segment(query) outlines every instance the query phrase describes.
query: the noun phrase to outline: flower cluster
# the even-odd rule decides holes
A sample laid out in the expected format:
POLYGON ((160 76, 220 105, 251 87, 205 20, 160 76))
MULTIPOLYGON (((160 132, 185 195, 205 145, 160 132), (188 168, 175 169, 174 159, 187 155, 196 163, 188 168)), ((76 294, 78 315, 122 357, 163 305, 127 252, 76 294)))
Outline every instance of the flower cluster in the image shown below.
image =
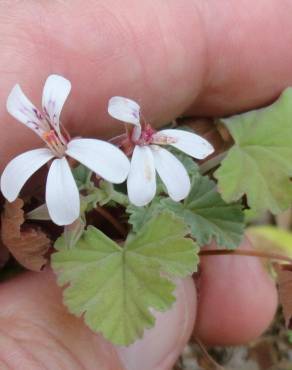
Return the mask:
POLYGON ((68 158, 78 161, 100 177, 115 185, 127 181, 128 195, 130 202, 137 206, 143 206, 149 203, 154 197, 156 193, 156 171, 160 177, 170 197, 176 202, 186 198, 190 190, 190 180, 187 172, 182 163, 170 152, 162 146, 172 146, 197 159, 202 159, 210 155, 214 150, 211 144, 200 136, 187 131, 175 129, 155 130, 147 123, 141 122, 140 108, 138 104, 132 100, 121 97, 114 97, 109 100, 108 111, 111 116, 126 123, 126 138, 128 145, 131 149, 126 155, 121 149, 111 143, 96 139, 88 138, 71 138, 63 126, 60 120, 61 111, 71 89, 71 83, 60 75, 50 75, 44 85, 42 100, 42 109, 38 110, 23 93, 18 84, 13 88, 7 100, 7 109, 10 114, 37 134, 46 144, 45 148, 31 150, 19 155, 8 163, 1 177, 1 190, 5 198, 10 202, 15 200, 24 185, 31 176, 46 163, 50 163, 46 184, 45 198, 51 220, 58 225, 70 225, 80 216, 80 196, 79 191, 71 171, 71 163, 68 158), (127 156, 131 156, 131 163, 127 156))

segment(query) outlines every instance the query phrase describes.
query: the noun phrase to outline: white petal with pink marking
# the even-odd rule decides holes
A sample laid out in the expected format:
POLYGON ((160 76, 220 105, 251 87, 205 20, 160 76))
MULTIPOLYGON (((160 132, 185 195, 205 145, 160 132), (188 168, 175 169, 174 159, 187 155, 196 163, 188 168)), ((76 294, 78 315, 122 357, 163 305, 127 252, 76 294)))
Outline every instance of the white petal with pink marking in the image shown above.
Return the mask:
POLYGON ((206 140, 200 136, 191 132, 183 130, 173 129, 167 129, 158 132, 171 138, 175 138, 177 140, 176 143, 171 143, 172 146, 197 159, 203 159, 205 158, 214 152, 213 146, 206 140))
POLYGON ((71 85, 70 81, 61 76, 52 74, 48 77, 45 83, 43 91, 42 104, 43 109, 53 127, 59 132, 59 125, 60 115, 64 104, 71 90, 71 85))
POLYGON ((54 223, 61 226, 71 224, 79 217, 80 211, 80 201, 79 192, 75 181, 68 163, 64 157, 60 159, 55 159, 52 163, 49 170, 46 186, 46 202, 49 214, 54 223))
POLYGON ((26 96, 23 92, 20 86, 18 84, 13 87, 8 97, 6 106, 9 113, 15 118, 24 124, 29 128, 33 130, 34 132, 40 136, 42 136, 46 128, 49 129, 49 126, 42 120, 43 116, 42 115, 26 96))
POLYGON ((17 197, 22 188, 26 182, 37 170, 54 157, 53 153, 48 149, 42 148, 40 149, 35 149, 21 154, 10 161, 4 170, 1 177, 1 190, 5 198, 10 202, 14 201, 17 197))
POLYGON ((130 172, 127 181, 128 195, 130 202, 137 206, 143 206, 149 203, 154 198, 156 191, 156 177, 155 170, 154 161, 151 149, 147 146, 136 146, 132 156, 130 172))
POLYGON ((130 99, 118 96, 117 96, 110 98, 108 105, 108 113, 114 118, 124 122, 140 126, 140 106, 134 101, 130 99))
POLYGON ((169 195, 174 201, 179 201, 187 197, 189 193, 191 186, 189 177, 187 171, 183 165, 175 156, 165 149, 158 146, 153 146, 152 144, 151 148, 153 155, 154 159, 155 167, 162 181, 166 187, 169 195))

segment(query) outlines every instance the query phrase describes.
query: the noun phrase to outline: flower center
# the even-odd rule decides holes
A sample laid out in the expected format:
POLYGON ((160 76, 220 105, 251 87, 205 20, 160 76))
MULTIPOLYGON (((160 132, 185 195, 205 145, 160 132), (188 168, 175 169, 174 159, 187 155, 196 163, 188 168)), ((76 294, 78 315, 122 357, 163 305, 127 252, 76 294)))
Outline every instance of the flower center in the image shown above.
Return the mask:
POLYGON ((46 143, 49 148, 54 154, 55 155, 60 158, 64 156, 67 147, 66 143, 64 139, 60 137, 61 134, 58 135, 55 130, 51 129, 51 130, 45 132, 42 136, 43 139, 46 143))
POLYGON ((132 135, 132 142, 136 145, 144 146, 153 144, 156 145, 167 145, 172 144, 177 142, 177 139, 173 137, 167 136, 158 132, 152 128, 150 124, 146 124, 144 128, 141 131, 140 135, 138 139, 133 139, 134 135, 133 133, 132 135))
POLYGON ((148 145, 152 143, 152 139, 156 131, 152 128, 150 124, 146 124, 145 126, 146 127, 142 129, 140 136, 138 140, 134 141, 136 145, 137 144, 143 146, 148 145))

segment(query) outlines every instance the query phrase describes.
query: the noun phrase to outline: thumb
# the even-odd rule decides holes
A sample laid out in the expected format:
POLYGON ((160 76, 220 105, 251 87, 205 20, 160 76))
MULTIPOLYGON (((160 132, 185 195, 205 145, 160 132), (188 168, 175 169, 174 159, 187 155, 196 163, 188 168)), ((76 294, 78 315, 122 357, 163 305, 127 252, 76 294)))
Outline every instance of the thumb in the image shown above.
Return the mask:
POLYGON ((41 273, 26 273, 0 285, 0 294, 1 307, 0 316, 0 368, 37 370, 45 368, 49 370, 62 369, 75 370, 79 369, 122 370, 121 360, 126 370, 170 370, 190 336, 193 328, 196 309, 196 301, 195 288, 191 278, 178 282, 176 291, 177 301, 168 312, 156 314, 156 328, 147 331, 143 338, 128 348, 116 348, 107 341, 100 335, 92 332, 85 326, 83 321, 68 313, 62 302, 61 290, 57 287, 54 275, 48 271, 41 273))
POLYGON ((196 312, 196 293, 194 283, 191 277, 177 281, 176 297, 177 299, 171 310, 164 313, 156 313, 156 324, 154 328, 145 332, 144 337, 129 347, 120 347, 117 350, 124 365, 127 370, 170 370, 181 353, 184 347, 188 341, 193 329, 196 312))

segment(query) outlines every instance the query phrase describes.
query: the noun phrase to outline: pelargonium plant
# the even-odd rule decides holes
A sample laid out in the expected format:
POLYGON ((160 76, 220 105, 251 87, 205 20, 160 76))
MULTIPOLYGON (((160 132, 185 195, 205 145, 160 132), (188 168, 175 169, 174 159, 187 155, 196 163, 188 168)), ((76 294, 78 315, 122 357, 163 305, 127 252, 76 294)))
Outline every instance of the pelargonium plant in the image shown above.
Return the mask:
MULTIPOLYGON (((44 165, 48 167, 47 180, 42 195, 30 194, 24 198, 25 224, 37 223, 51 240, 49 263, 57 275, 58 284, 65 287, 63 291, 64 303, 71 313, 82 317, 89 327, 117 345, 129 345, 142 336, 145 330, 155 325, 154 311, 167 311, 175 301, 175 279, 189 276, 198 270, 200 255, 221 254, 246 254, 291 262, 286 256, 255 251, 248 252, 235 249, 240 245, 249 218, 266 210, 276 215, 291 206, 292 194, 291 178, 292 174, 292 89, 286 89, 277 101, 269 107, 220 120, 213 127, 224 146, 223 150, 196 132, 196 125, 180 126, 175 122, 158 131, 142 116, 140 106, 130 98, 115 96, 108 101, 108 114, 117 120, 117 126, 124 127, 124 133, 107 141, 94 138, 71 137, 60 119, 62 109, 71 89, 71 83, 62 76, 52 75, 45 81, 41 109, 36 109, 17 84, 12 90, 7 101, 7 111, 41 138, 46 147, 28 151, 17 156, 8 163, 1 176, 1 191, 6 200, 2 219, 12 218, 7 209, 13 210, 28 179, 44 165), (219 247, 215 250, 204 249, 213 239, 219 247), (51 223, 59 227, 45 227, 51 223)), ((16 238, 9 242, 2 229, 2 239, 18 261, 27 267, 22 259, 26 249, 20 253, 16 238)), ((45 249, 35 246, 34 254, 39 253, 43 265, 45 249)))

